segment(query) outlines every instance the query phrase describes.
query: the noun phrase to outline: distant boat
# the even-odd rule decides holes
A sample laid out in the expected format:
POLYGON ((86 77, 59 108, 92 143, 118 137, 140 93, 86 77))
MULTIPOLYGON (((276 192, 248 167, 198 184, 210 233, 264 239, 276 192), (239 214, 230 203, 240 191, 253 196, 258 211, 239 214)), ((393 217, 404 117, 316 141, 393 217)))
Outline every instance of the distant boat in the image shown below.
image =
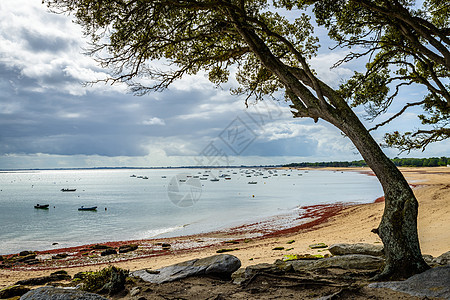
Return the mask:
POLYGON ((76 190, 76 189, 62 188, 61 191, 64 192, 75 192, 76 190))
POLYGON ((257 184, 257 182, 255 181, 252 181, 248 182, 248 184, 257 184))
POLYGON ((231 180, 231 177, 225 177, 225 180, 231 180))
POLYGON ((80 206, 82 207, 78 208, 79 211, 95 211, 97 210, 97 206, 89 207, 80 206))
POLYGON ((161 178, 168 178, 165 176, 161 176, 161 178))
POLYGON ((217 178, 212 178, 214 179, 210 179, 210 181, 216 182, 220 180, 217 178))
POLYGON ((49 204, 42 205, 38 204, 37 203, 34 207, 34 208, 39 209, 47 209, 49 208, 49 204))
POLYGON ((129 176, 132 177, 136 177, 136 175, 132 174, 134 175, 129 176))
POLYGON ((149 177, 146 176, 142 177, 142 179, 149 179, 147 178, 149 177))

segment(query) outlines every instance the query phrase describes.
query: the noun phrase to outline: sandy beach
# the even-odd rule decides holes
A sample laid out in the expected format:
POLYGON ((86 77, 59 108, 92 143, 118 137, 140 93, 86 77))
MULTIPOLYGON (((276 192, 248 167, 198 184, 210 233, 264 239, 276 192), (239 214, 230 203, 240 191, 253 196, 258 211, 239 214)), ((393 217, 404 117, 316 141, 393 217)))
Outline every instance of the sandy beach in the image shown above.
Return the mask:
MULTIPOLYGON (((145 268, 154 269, 190 259, 205 257, 216 254, 217 249, 228 248, 237 249, 229 253, 238 257, 241 261, 243 267, 264 262, 271 263, 287 254, 324 254, 328 251, 312 250, 308 246, 315 243, 324 243, 328 245, 336 243, 381 243, 379 237, 371 232, 372 228, 377 228, 381 218, 384 206, 383 202, 378 201, 377 203, 329 208, 323 211, 317 222, 312 223, 307 226, 300 226, 292 230, 287 230, 260 238, 245 239, 245 233, 240 233, 236 231, 211 233, 189 237, 184 237, 146 241, 146 243, 159 243, 164 242, 174 245, 178 244, 195 242, 192 247, 188 247, 178 250, 174 247, 169 251, 165 251, 156 256, 134 257, 124 261, 114 262, 112 257, 108 257, 102 264, 67 267, 63 263, 59 265, 55 264, 44 270, 38 268, 0 269, 0 288, 6 287, 22 279, 48 275, 56 269, 64 269, 72 276, 78 272, 82 271, 102 269, 107 264, 112 264, 131 271, 145 268), (235 240, 240 243, 233 244, 216 241, 226 241, 235 240), (276 247, 284 247, 286 250, 272 250, 276 247), (208 244, 211 239, 216 242, 208 244), (295 241, 287 245, 287 241, 295 241)), ((437 256, 450 250, 450 233, 448 229, 450 224, 450 167, 436 167, 434 168, 402 168, 401 170, 410 184, 414 187, 414 191, 419 202, 418 229, 422 253, 437 256)), ((334 169, 338 171, 371 172, 365 168, 334 169)))

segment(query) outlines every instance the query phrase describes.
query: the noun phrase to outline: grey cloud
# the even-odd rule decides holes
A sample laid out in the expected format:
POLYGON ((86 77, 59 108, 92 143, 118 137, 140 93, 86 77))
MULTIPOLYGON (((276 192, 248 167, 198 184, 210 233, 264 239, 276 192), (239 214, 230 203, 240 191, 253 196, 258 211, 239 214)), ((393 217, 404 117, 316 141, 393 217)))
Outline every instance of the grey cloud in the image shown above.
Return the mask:
POLYGON ((57 54, 57 53, 72 50, 78 46, 74 40, 69 37, 61 37, 50 35, 46 35, 31 29, 26 28, 22 28, 20 32, 20 37, 26 44, 26 49, 35 52, 47 52, 57 54))

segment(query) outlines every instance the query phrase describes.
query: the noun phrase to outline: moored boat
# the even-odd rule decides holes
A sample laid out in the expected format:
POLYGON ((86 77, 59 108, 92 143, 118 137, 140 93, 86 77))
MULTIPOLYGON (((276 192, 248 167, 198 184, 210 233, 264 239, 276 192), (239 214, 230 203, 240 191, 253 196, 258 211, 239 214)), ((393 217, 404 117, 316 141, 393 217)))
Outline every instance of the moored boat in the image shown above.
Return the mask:
POLYGON ((47 209, 49 208, 49 204, 42 205, 40 204, 36 204, 34 207, 34 208, 39 209, 47 209))
POLYGON ((60 190, 63 192, 75 192, 76 190, 77 189, 63 188, 60 190))
POLYGON ((89 207, 80 206, 82 207, 78 208, 79 211, 95 211, 97 210, 97 206, 89 207))

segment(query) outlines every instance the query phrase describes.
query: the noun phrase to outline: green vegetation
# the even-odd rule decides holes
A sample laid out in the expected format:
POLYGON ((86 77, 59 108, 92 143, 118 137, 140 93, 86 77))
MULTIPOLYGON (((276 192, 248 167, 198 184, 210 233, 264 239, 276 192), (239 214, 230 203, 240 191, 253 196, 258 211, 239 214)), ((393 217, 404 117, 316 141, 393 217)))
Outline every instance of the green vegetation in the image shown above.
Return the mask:
MULTIPOLYGON (((396 166, 411 167, 431 167, 446 166, 450 163, 450 159, 444 156, 439 158, 435 157, 427 158, 396 158, 392 159, 392 160, 396 166)), ((339 161, 323 162, 319 162, 309 163, 311 162, 293 163, 282 166, 284 167, 367 167, 367 165, 363 159, 358 161, 339 161)))
POLYGON ((277 247, 276 247, 271 250, 284 250, 285 248, 281 246, 277 247))
POLYGON ((110 266, 97 272, 90 272, 78 273, 81 275, 77 277, 83 280, 84 284, 82 287, 83 290, 96 293, 103 293, 114 294, 123 289, 126 277, 127 277, 129 272, 126 270, 118 268, 114 266, 110 266))

